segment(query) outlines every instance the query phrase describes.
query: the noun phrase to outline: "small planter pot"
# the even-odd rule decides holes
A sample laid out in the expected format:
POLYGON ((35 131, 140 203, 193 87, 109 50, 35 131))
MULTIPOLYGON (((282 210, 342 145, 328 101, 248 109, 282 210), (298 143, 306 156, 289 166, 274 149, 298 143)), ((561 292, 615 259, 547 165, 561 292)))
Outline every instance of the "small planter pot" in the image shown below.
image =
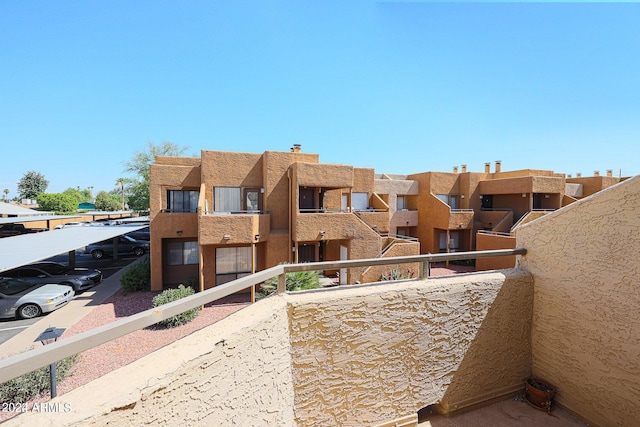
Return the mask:
POLYGON ((525 399, 534 407, 541 410, 544 410, 550 413, 552 409, 552 402, 555 392, 555 388, 545 381, 535 378, 528 378, 525 382, 526 387, 525 394, 525 399))

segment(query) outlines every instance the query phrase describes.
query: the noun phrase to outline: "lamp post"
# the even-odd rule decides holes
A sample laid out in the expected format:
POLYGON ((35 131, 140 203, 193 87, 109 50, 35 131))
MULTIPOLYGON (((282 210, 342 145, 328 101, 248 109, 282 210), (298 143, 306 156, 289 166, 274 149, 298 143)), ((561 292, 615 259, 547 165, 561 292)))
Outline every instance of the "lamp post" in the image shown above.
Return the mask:
POLYGON ((125 207, 124 189, 124 182, 122 179, 118 181, 121 187, 122 201, 122 211, 124 211, 125 207))
MULTIPOLYGON (((44 345, 46 345, 56 341, 63 334, 66 329, 62 328, 49 327, 43 332, 38 336, 34 342, 40 341, 44 345)), ((50 378, 51 398, 55 398, 57 394, 56 385, 56 362, 50 364, 50 378)))

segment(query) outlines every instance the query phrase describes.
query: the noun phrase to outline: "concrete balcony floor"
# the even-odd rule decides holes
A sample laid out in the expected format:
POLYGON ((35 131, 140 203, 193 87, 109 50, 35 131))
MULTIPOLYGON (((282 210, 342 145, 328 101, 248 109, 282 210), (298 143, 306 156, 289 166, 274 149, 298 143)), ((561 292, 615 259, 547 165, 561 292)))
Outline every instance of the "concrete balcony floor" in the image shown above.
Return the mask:
POLYGON ((421 414, 418 425, 420 427, 471 427, 481 426, 504 427, 536 426, 555 427, 583 427, 589 425, 577 419, 563 408, 555 406, 550 414, 544 411, 532 407, 520 396, 477 409, 451 416, 421 414))

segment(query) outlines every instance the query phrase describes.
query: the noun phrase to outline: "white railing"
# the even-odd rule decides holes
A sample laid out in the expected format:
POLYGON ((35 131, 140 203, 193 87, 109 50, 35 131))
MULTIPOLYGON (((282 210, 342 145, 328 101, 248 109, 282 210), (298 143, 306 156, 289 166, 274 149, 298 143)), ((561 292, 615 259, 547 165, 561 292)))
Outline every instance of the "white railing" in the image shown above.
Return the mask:
POLYGON ((194 308, 201 306, 237 292, 259 284, 278 275, 277 293, 285 292, 285 274, 290 272, 326 270, 337 270, 344 268, 411 263, 421 263, 419 279, 429 278, 430 263, 502 256, 526 255, 526 248, 518 249, 508 249, 408 256, 355 260, 278 265, 256 273, 161 306, 153 308, 82 333, 60 341, 0 360, 0 384, 37 369, 105 343, 140 329, 147 327, 194 308))

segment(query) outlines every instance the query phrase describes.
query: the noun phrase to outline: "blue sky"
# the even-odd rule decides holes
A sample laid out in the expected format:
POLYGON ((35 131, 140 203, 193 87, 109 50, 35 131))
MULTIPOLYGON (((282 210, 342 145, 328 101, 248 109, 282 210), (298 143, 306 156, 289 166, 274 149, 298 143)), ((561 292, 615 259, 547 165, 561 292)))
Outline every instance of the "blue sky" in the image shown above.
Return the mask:
POLYGON ((640 3, 515 3, 327 1, 299 2, 209 1, 0 1, 0 135, 1 153, 0 187, 10 189, 9 198, 16 196, 16 184, 28 170, 40 171, 50 182, 47 192, 60 192, 71 186, 111 191, 134 151, 143 150, 148 142, 169 141, 188 148, 187 154, 199 153, 201 149, 255 152, 269 150, 288 151, 295 142, 305 151, 320 154, 320 161, 375 168, 376 172, 405 174, 432 170, 451 171, 453 166, 466 164, 470 171, 483 171, 484 163, 502 159, 504 170, 535 168, 585 176, 610 169, 625 176, 640 174, 640 3))

